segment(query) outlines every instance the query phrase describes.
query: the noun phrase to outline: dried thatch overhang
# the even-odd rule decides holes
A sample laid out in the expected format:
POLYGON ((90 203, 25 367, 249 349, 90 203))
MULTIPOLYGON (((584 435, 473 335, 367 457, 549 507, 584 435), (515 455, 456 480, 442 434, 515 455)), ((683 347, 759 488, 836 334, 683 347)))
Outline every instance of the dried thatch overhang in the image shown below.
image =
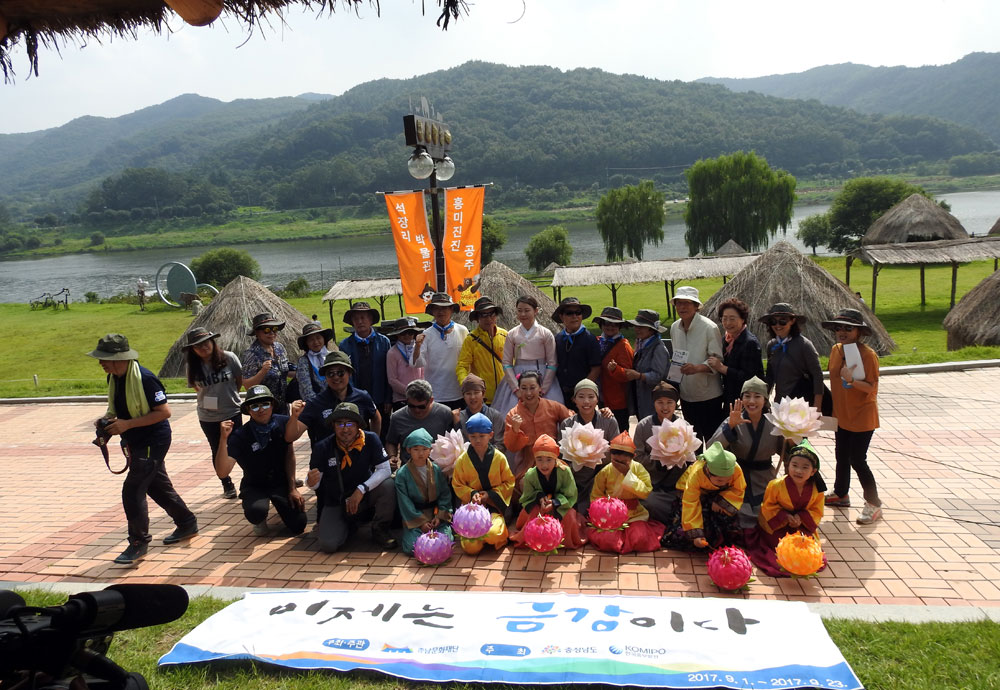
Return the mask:
POLYGON ((743 254, 709 257, 681 258, 650 261, 586 265, 556 268, 551 285, 559 294, 557 300, 561 298, 561 287, 568 286, 606 285, 611 292, 613 305, 617 307, 617 291, 623 285, 663 281, 667 304, 667 314, 675 318, 672 302, 675 286, 678 281, 722 276, 725 284, 727 277, 737 273, 756 259, 760 254, 743 254))
POLYGON ((873 245, 864 245, 848 254, 848 281, 849 277, 850 262, 858 258, 872 265, 872 293, 869 307, 874 313, 876 304, 877 277, 883 265, 891 265, 916 264, 920 265, 921 305, 925 304, 925 266, 929 264, 952 264, 951 307, 955 307, 958 264, 972 261, 993 259, 996 271, 1000 257, 1000 237, 979 237, 973 238, 873 245))
MULTIPOLYGON (((39 45, 57 49, 62 42, 109 39, 115 37, 137 38, 140 29, 148 28, 160 33, 173 12, 189 25, 206 26, 221 16, 235 19, 250 32, 260 23, 281 22, 281 11, 287 8, 305 8, 330 13, 338 9, 357 10, 365 0, 0 0, 0 66, 7 81, 12 75, 11 51, 22 41, 29 57, 30 70, 37 75, 39 45)), ((451 20, 468 11, 466 0, 435 0, 440 12, 437 18, 438 26, 446 30, 451 20)), ((368 4, 381 14, 380 0, 367 0, 368 4)), ((420 4, 423 11, 433 0, 422 0, 420 4)))
POLYGON ((336 324, 333 318, 333 303, 340 299, 347 299, 352 306, 354 300, 365 298, 373 298, 378 300, 381 319, 385 318, 384 304, 389 297, 396 295, 399 302, 400 314, 405 313, 403 309, 401 280, 397 278, 368 280, 364 279, 350 280, 342 280, 335 283, 323 297, 323 301, 328 303, 331 323, 336 335, 336 324))

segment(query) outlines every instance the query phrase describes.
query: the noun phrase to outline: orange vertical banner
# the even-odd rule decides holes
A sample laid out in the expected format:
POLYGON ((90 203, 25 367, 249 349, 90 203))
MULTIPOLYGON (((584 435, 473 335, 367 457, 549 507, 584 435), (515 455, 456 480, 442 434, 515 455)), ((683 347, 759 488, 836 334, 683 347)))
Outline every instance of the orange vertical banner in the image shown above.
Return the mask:
POLYGON ((386 194, 385 198, 397 256, 405 309, 410 314, 423 313, 435 290, 434 246, 429 233, 422 191, 402 194, 386 194))
POLYGON ((482 224, 484 200, 484 187, 445 190, 444 236, 443 243, 445 263, 445 274, 449 293, 454 301, 461 305, 462 311, 471 311, 475 301, 479 296, 479 282, 481 265, 482 224))

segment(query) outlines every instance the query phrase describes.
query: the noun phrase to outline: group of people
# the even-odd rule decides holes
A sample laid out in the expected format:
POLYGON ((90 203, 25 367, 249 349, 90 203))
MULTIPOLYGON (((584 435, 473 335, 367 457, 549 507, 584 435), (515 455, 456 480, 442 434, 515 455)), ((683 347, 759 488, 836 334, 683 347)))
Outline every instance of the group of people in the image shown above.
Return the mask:
MULTIPOLYGON (((432 530, 447 532, 453 511, 462 503, 480 503, 492 513, 492 529, 481 539, 459 538, 465 552, 525 542, 523 527, 536 515, 550 515, 562 521, 565 548, 577 548, 589 542, 601 550, 623 553, 667 548, 701 549, 742 542, 761 568, 778 575, 772 546, 785 530, 815 532, 826 506, 849 506, 851 470, 858 472, 866 503, 857 522, 867 525, 881 517, 880 500, 865 455, 877 422, 878 357, 862 340, 871 330, 857 310, 845 309, 823 326, 837 333, 830 359, 832 392, 825 387, 815 346, 799 331, 805 319, 786 303, 775 304, 760 318, 772 336, 763 349, 748 327, 749 307, 737 298, 722 302, 716 314, 722 329, 702 313, 698 289, 684 285, 676 290, 668 350, 658 312, 642 308, 632 320, 611 306, 592 319, 593 307, 568 296, 550 316, 563 327, 556 335, 536 321, 540 305, 529 295, 516 299, 517 326, 508 331, 496 325, 503 309, 485 295, 474 303, 471 331, 453 320, 460 306, 444 293, 435 294, 428 305, 429 324, 409 316, 379 325, 380 313, 363 302, 354 303, 343 318, 354 330, 331 350, 332 330, 309 322, 297 340, 302 353, 295 365, 277 338, 285 324, 270 314, 255 315, 243 357, 218 347, 216 333, 197 327, 187 333, 188 383, 197 391, 198 413, 225 498, 241 498, 245 517, 258 537, 270 534, 267 518, 272 505, 289 533, 302 534, 307 524, 302 485, 315 492, 318 547, 329 552, 339 550, 361 523, 371 522, 372 539, 383 549, 401 547, 410 554, 420 534, 432 530), (829 396, 836 419, 836 483, 828 495, 819 472, 820 458, 808 441, 793 446, 774 434, 765 415, 773 398, 802 397, 821 410, 829 396), (653 457, 649 440, 664 420, 676 421, 678 410, 703 443, 697 462, 669 469, 653 457), (563 434, 580 424, 600 431, 611 446, 595 467, 561 460, 563 434), (629 514, 624 529, 607 530, 593 525, 589 504, 603 497, 621 498, 629 514), (469 444, 451 466, 441 467, 430 457, 437 438, 457 429, 469 444), (307 432, 311 457, 305 480, 297 478, 293 443, 307 432), (230 475, 236 464, 243 470, 238 492, 230 475), (597 337, 585 326, 586 318, 601 329, 597 337), (633 330, 634 344, 622 331, 633 330)), ((129 525, 129 546, 116 562, 133 563, 145 554, 150 539, 145 497, 148 493, 174 519, 177 528, 163 542, 174 543, 198 533, 197 520, 173 489, 163 463, 170 442, 169 409, 161 382, 142 366, 122 335, 103 337, 94 353, 109 376, 108 434, 121 434, 131 463, 122 494, 129 525)))

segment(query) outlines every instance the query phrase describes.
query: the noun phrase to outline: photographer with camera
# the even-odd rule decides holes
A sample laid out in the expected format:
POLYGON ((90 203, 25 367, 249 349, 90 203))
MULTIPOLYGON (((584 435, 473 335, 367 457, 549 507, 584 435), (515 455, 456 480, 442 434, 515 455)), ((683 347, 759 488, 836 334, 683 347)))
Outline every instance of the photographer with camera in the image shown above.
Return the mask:
POLYGON ((129 461, 128 472, 122 487, 122 501, 128 524, 129 547, 113 561, 121 565, 131 565, 146 555, 150 540, 147 495, 166 511, 176 524, 176 529, 162 541, 169 545, 191 537, 198 532, 197 520, 173 487, 165 468, 165 457, 171 443, 170 410, 163 385, 151 371, 138 364, 138 353, 129 347, 128 339, 120 334, 109 334, 100 339, 96 349, 87 355, 98 360, 109 379, 108 406, 105 416, 94 422, 99 434, 121 436, 123 448, 129 461))
POLYGON ((228 476, 236 462, 244 470, 239 490, 245 517, 253 526, 254 536, 265 536, 269 533, 267 518, 270 504, 274 505, 282 521, 294 535, 304 532, 307 520, 304 508, 304 500, 296 487, 295 470, 295 458, 292 444, 284 439, 289 416, 274 413, 276 399, 266 386, 256 385, 249 388, 241 410, 243 414, 249 414, 251 420, 237 429, 231 420, 220 422, 220 440, 216 458, 216 468, 219 476, 228 476))

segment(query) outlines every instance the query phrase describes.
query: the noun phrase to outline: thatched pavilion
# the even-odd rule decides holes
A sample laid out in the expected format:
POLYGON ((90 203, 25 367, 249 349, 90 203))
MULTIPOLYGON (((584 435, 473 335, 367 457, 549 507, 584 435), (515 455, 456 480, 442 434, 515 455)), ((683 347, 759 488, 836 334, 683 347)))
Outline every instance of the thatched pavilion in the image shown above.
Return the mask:
POLYGON ((1000 235, 1000 217, 991 228, 988 233, 989 236, 996 236, 1000 235))
POLYGON ((874 222, 861 240, 862 245, 919 242, 946 239, 963 239, 969 236, 957 218, 933 201, 922 195, 915 193, 898 203, 874 222))
MULTIPOLYGON (((558 304, 528 280, 501 262, 494 260, 481 269, 479 291, 481 295, 488 296, 502 309, 503 313, 498 319, 498 325, 508 330, 519 324, 516 317, 516 299, 521 295, 528 295, 534 297, 541 307, 536 321, 556 333, 560 330, 560 326, 552 321, 551 316, 558 304)), ((461 312, 455 318, 456 322, 469 326, 469 312, 461 312)))
MULTIPOLYGON (((211 302, 189 325, 169 350, 163 365, 159 372, 160 377, 186 377, 186 360, 182 346, 186 343, 188 331, 199 326, 220 334, 216 342, 219 346, 240 356, 252 341, 248 335, 253 316, 267 311, 286 323, 278 339, 286 348, 290 361, 297 361, 300 352, 296 341, 309 319, 260 283, 249 278, 241 276, 228 283, 211 302)), ((336 350, 336 345, 331 342, 329 347, 336 350)))
MULTIPOLYGON (((148 28, 160 33, 173 12, 191 26, 209 25, 223 14, 247 28, 248 34, 261 22, 281 25, 281 10, 303 8, 334 12, 339 5, 350 12, 364 4, 364 0, 248 0, 0 0, 0 69, 8 79, 11 74, 11 51, 20 41, 24 41, 32 72, 38 73, 38 45, 58 48, 61 39, 91 43, 86 39, 136 38, 142 29, 148 28)), ((451 20, 469 9, 465 0, 439 0, 440 13, 437 17, 437 25, 446 30, 451 20)), ((368 4, 380 14, 381 8, 378 0, 368 0, 368 4)))
POLYGON ((973 345, 988 346, 1000 346, 1000 272, 994 272, 969 291, 944 319, 943 326, 948 332, 947 341, 947 350, 954 350, 973 345))
POLYGON ((733 239, 731 237, 729 240, 715 250, 714 254, 718 256, 737 255, 747 254, 747 251, 733 239))
POLYGON ((896 348, 896 344, 881 323, 849 287, 809 258, 803 255, 789 243, 783 241, 775 244, 738 273, 705 303, 700 312, 718 322, 716 311, 720 303, 735 296, 750 306, 750 328, 764 345, 770 337, 765 326, 757 321, 775 303, 786 302, 808 319, 802 329, 804 335, 812 341, 821 355, 828 354, 835 341, 831 332, 822 328, 821 322, 834 318, 840 309, 848 307, 859 309, 872 329, 872 335, 865 341, 880 355, 887 354, 896 348))

